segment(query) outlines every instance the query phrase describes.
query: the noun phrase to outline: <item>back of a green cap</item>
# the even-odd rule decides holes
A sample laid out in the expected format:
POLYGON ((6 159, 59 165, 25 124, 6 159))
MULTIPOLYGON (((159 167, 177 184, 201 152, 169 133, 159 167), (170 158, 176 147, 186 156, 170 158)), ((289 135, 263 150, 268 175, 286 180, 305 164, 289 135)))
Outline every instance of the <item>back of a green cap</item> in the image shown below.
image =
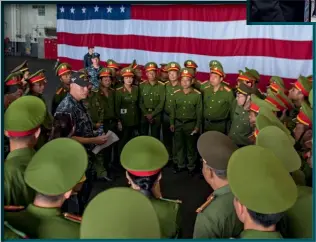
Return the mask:
POLYGON ((142 194, 130 188, 112 188, 98 194, 88 205, 84 212, 80 229, 80 238, 85 239, 160 239, 161 235, 159 221, 155 210, 150 200, 142 194))

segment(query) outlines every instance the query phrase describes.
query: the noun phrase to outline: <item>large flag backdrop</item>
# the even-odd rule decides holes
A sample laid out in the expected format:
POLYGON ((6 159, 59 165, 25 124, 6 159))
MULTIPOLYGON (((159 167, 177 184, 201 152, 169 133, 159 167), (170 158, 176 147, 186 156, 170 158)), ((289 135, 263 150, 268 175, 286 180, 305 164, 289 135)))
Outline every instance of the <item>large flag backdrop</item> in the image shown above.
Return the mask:
POLYGON ((58 56, 60 60, 70 63, 76 71, 83 67, 83 57, 87 52, 87 47, 93 45, 96 52, 100 53, 103 64, 108 59, 112 59, 122 64, 130 64, 135 58, 141 66, 150 61, 158 63, 167 63, 171 61, 178 61, 182 66, 185 60, 192 59, 198 63, 198 79, 207 81, 209 74, 209 61, 215 59, 221 61, 227 74, 226 81, 235 83, 238 72, 246 67, 258 70, 262 77, 260 86, 264 89, 270 77, 274 75, 280 76, 285 79, 287 85, 292 82, 300 75, 312 75, 312 26, 294 25, 290 26, 274 25, 246 25, 246 8, 245 4, 217 5, 123 5, 119 4, 69 5, 63 5, 57 4, 57 13, 58 56))

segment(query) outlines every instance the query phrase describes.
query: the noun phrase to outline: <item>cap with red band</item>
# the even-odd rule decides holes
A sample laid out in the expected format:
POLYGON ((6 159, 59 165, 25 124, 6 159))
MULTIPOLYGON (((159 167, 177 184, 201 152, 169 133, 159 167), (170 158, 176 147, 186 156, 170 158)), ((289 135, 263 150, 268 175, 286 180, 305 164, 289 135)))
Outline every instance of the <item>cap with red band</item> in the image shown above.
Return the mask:
POLYGON ((46 115, 46 106, 44 102, 40 98, 33 96, 23 96, 11 103, 11 104, 6 111, 4 115, 4 129, 8 137, 24 137, 35 133, 43 122, 46 115))
POLYGON ((68 73, 72 71, 72 70, 71 66, 67 63, 61 63, 61 65, 60 63, 56 69, 56 74, 57 76, 61 76, 68 73))
POLYGON ((261 108, 264 108, 273 112, 276 111, 280 111, 276 106, 271 103, 268 102, 261 99, 254 94, 253 95, 252 93, 251 98, 250 110, 255 112, 258 113, 259 113, 261 108))
POLYGON ((193 78, 194 76, 193 70, 190 68, 183 68, 182 70, 181 68, 180 75, 182 77, 188 77, 193 78))
POLYGON ((8 75, 8 76, 5 80, 5 85, 10 86, 17 85, 21 84, 21 74, 23 74, 19 71, 17 72, 15 72, 8 75))
POLYGON ((113 73, 112 74, 112 69, 108 68, 105 68, 101 69, 101 70, 99 74, 99 77, 111 77, 113 73))
POLYGON ((168 72, 167 65, 168 67, 168 64, 162 63, 159 65, 161 66, 160 69, 161 72, 168 72))
POLYGON ((125 67, 127 68, 123 68, 121 71, 121 75, 124 77, 133 77, 134 75, 134 69, 133 69, 129 67, 125 67))
POLYGON ((148 62, 145 66, 146 73, 148 71, 157 71, 158 67, 156 63, 154 62, 148 62))
POLYGON ((311 108, 308 104, 307 102, 303 102, 299 113, 297 116, 297 120, 298 122, 303 124, 311 128, 312 128, 312 120, 313 122, 312 114, 313 110, 311 108))
POLYGON ((188 60, 184 62, 184 66, 187 68, 191 68, 195 69, 199 66, 192 60, 188 60))
POLYGON ((36 82, 45 81, 46 83, 46 78, 44 74, 45 70, 43 69, 40 70, 33 74, 28 78, 28 82, 31 84, 38 83, 36 82))
POLYGON ((283 102, 276 96, 274 92, 272 92, 269 88, 267 91, 267 98, 266 96, 265 101, 273 105, 281 111, 285 110, 287 108, 283 102))
POLYGON ((116 69, 116 70, 120 69, 120 65, 118 63, 111 59, 107 60, 107 68, 109 68, 116 69))
POLYGON ((181 68, 179 64, 175 62, 170 62, 169 64, 168 62, 167 70, 170 71, 180 71, 181 68))
POLYGON ((123 167, 131 174, 135 176, 141 177, 146 176, 151 176, 159 173, 163 167, 167 164, 168 160, 168 153, 163 143, 157 139, 149 136, 139 136, 129 141, 124 147, 122 151, 120 159, 123 167))
POLYGON ((295 83, 294 82, 294 87, 303 93, 304 96, 308 97, 310 90, 311 92, 312 86, 312 82, 309 81, 306 77, 302 76, 301 75, 295 83))

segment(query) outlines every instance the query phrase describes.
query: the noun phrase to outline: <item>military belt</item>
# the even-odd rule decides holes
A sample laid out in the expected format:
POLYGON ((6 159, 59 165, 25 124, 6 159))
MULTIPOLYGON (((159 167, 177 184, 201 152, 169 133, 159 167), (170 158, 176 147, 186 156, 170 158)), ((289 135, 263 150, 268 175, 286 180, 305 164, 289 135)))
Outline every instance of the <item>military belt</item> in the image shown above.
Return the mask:
POLYGON ((211 123, 220 123, 228 121, 226 120, 228 119, 215 120, 205 119, 206 122, 211 123))
POLYGON ((180 124, 185 124, 195 122, 197 121, 194 119, 189 119, 185 120, 175 119, 176 121, 182 123, 180 124))

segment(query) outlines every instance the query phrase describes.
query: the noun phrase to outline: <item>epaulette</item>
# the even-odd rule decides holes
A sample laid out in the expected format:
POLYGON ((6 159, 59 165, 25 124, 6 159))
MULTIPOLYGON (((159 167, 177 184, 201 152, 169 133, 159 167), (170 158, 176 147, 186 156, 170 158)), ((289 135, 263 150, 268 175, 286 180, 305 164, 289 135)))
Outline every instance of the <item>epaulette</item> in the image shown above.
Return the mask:
POLYGON ((174 91, 174 94, 180 91, 181 91, 181 89, 177 89, 179 90, 174 91))
POLYGON ((161 196, 160 200, 171 202, 178 203, 178 204, 182 204, 182 201, 180 200, 175 200, 163 198, 161 196))
POLYGON ((122 86, 123 87, 116 88, 116 91, 120 90, 124 87, 122 86))
POLYGON ((59 95, 63 89, 64 88, 59 88, 56 92, 57 95, 59 95))
POLYGON ((214 199, 215 197, 212 193, 208 198, 206 202, 201 205, 196 211, 196 213, 201 213, 214 199))
POLYGON ((146 79, 145 81, 144 79, 143 81, 138 84, 142 84, 147 83, 146 79))
POLYGON ((171 81, 166 81, 165 84, 166 85, 171 81))
POLYGON ((82 219, 82 217, 78 216, 68 213, 63 213, 63 217, 66 219, 70 220, 74 222, 81 223, 82 219))
POLYGON ((109 90, 114 91, 116 90, 110 87, 109 90))
POLYGON ((158 81, 159 84, 164 85, 166 84, 160 81, 158 81))
POLYGON ((4 205, 4 210, 7 211, 20 211, 26 208, 24 206, 20 206, 6 205, 5 207, 4 205))
POLYGON ((224 89, 228 92, 232 91, 230 90, 232 89, 226 86, 224 86, 224 89))
POLYGON ((203 88, 205 89, 212 87, 210 85, 205 87, 203 88))
POLYGON ((227 84, 225 85, 230 86, 230 83, 226 82, 227 81, 222 81, 222 83, 227 84))
POLYGON ((193 89, 196 93, 201 94, 201 92, 196 89, 193 89))

